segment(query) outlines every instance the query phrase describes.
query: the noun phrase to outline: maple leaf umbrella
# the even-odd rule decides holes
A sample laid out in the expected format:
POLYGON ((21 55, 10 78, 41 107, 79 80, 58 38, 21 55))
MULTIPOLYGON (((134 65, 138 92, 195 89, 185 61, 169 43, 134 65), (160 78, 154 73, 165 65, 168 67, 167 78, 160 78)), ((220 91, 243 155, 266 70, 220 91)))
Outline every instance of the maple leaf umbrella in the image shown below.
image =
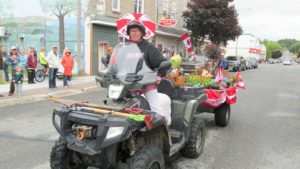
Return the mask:
POLYGON ((144 25, 146 33, 144 37, 146 39, 147 39, 155 35, 155 32, 156 26, 154 22, 150 20, 150 18, 144 14, 134 13, 129 13, 125 15, 118 20, 117 19, 116 25, 117 23, 117 32, 124 36, 128 38, 127 31, 127 24, 132 21, 137 20, 141 22, 144 25))

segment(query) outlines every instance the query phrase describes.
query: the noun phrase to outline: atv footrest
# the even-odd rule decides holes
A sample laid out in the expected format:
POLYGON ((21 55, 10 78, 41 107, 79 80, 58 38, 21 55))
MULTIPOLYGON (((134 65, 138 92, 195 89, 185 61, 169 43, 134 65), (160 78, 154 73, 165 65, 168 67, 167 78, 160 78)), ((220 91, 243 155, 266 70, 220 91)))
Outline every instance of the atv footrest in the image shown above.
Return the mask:
POLYGON ((170 133, 172 140, 172 142, 176 143, 179 142, 183 135, 183 133, 179 131, 174 129, 170 129, 170 133))

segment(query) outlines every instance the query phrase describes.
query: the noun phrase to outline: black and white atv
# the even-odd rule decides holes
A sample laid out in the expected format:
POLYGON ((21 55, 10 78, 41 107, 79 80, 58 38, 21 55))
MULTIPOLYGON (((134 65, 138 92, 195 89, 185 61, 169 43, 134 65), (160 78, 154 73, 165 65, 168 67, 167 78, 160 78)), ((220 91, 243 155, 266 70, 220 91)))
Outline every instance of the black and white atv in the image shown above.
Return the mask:
MULTIPOLYGON (((148 102, 140 95, 147 90, 149 86, 156 83, 156 72, 151 70, 143 60, 141 53, 138 47, 135 43, 126 42, 116 46, 113 52, 111 62, 107 69, 97 74, 96 81, 104 88, 108 88, 108 99, 103 105, 85 104, 86 103, 72 104, 53 110, 53 125, 59 133, 60 137, 53 146, 50 158, 50 164, 52 169, 85 169, 91 166, 103 169, 117 168, 128 169, 164 169, 166 164, 171 156, 180 151, 184 157, 196 158, 202 154, 205 138, 206 130, 204 121, 199 118, 195 113, 200 101, 200 103, 206 100, 206 96, 200 89, 194 97, 186 98, 181 97, 180 92, 184 92, 184 89, 175 88, 169 81, 165 80, 161 82, 160 91, 165 93, 171 96, 172 120, 171 126, 166 126, 166 120, 161 116, 151 111, 148 102), (172 94, 177 92, 177 96, 172 94)), ((160 68, 170 67, 170 62, 162 62, 160 68)))

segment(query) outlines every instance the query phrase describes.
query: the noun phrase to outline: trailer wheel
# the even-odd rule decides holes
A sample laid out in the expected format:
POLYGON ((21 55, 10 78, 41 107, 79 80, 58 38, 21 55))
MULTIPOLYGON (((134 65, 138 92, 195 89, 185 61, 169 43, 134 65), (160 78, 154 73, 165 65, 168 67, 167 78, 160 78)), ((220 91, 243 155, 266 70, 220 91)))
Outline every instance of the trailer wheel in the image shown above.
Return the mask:
POLYGON ((133 156, 127 161, 130 167, 130 169, 165 169, 164 158, 164 157, 160 149, 154 146, 148 145, 150 146, 145 146, 140 149, 136 152, 134 156, 133 156))
POLYGON ((225 127, 229 124, 230 120, 230 116, 231 112, 230 105, 225 103, 226 104, 221 105, 219 108, 215 109, 214 113, 215 115, 215 122, 218 126, 225 127))
POLYGON ((189 139, 187 143, 181 150, 182 155, 185 157, 192 158, 196 158, 200 156, 202 154, 205 141, 206 130, 205 123, 202 119, 197 118, 193 118, 192 125, 191 123, 190 135, 189 139))
POLYGON ((87 169, 88 167, 82 164, 78 163, 76 163, 73 157, 74 157, 74 152, 71 150, 67 148, 67 144, 64 140, 64 139, 60 137, 55 143, 55 144, 52 149, 52 151, 50 157, 50 163, 51 169, 87 169))

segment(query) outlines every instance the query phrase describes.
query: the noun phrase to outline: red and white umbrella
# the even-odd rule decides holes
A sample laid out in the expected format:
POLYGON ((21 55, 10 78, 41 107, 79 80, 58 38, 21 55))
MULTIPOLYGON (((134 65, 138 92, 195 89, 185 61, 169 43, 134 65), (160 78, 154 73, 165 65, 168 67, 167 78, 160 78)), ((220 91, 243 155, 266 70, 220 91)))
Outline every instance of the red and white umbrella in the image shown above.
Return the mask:
POLYGON ((124 36, 126 36, 128 39, 127 32, 127 24, 132 21, 137 20, 141 22, 145 27, 146 34, 145 34, 144 38, 147 39, 155 35, 155 32, 156 26, 154 22, 150 20, 150 18, 144 14, 134 13, 129 13, 125 15, 118 20, 117 19, 116 25, 117 23, 117 32, 124 36))

